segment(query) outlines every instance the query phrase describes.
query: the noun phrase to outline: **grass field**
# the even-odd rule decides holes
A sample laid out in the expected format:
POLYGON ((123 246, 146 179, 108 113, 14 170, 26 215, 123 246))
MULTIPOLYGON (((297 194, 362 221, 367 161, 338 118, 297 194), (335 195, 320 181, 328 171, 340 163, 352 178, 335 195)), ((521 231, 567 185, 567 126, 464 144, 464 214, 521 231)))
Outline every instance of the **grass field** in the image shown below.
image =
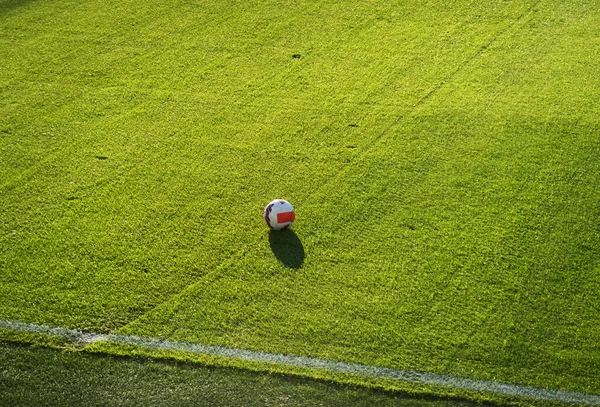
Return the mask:
POLYGON ((317 382, 307 379, 269 374, 259 374, 245 370, 204 367, 192 364, 144 358, 117 358, 105 355, 99 356, 82 353, 60 352, 43 348, 33 348, 10 345, 0 343, 0 359, 3 369, 0 379, 0 405, 13 406, 73 405, 100 406, 137 406, 141 405, 204 406, 218 405, 247 407, 262 406, 408 406, 439 407, 470 407, 483 405, 459 400, 443 400, 425 397, 413 398, 365 388, 341 386, 334 383, 317 382))
MULTIPOLYGON (((525 0, 389 1, 161 1, 0 0, 0 320, 21 321, 93 332, 123 334, 354 363, 587 394, 600 395, 600 127, 600 9, 594 1, 525 0), (265 204, 281 196, 294 204, 298 216, 291 232, 269 233, 261 216, 265 204)), ((235 361, 227 361, 98 342, 85 348, 91 352, 160 356, 302 375, 402 391, 507 401, 496 395, 235 361)), ((0 330, 0 338, 30 343, 48 343, 48 338, 0 330)))

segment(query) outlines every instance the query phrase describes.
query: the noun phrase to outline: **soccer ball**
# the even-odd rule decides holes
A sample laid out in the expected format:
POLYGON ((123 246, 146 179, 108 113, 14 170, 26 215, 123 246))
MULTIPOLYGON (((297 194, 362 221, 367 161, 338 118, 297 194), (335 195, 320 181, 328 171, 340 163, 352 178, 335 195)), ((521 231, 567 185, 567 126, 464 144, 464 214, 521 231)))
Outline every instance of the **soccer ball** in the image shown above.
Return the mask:
POLYGON ((269 203, 264 210, 264 219, 269 227, 274 230, 283 230, 290 227, 295 218, 295 214, 293 206, 288 201, 281 199, 276 199, 269 203))

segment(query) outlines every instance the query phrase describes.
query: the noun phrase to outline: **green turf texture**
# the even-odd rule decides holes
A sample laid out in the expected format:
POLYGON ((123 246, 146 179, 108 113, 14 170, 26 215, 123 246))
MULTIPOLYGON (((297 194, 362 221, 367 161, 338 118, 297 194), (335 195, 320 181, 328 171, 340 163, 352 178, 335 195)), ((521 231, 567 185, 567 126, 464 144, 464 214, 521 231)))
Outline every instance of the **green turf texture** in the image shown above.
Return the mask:
POLYGON ((600 291, 600 125, 600 64, 599 9, 593 2, 575 1, 350 1, 346 2, 226 1, 0 1, 0 317, 99 332, 117 332, 429 372, 600 395, 600 307, 597 296, 600 291), (298 213, 292 233, 270 234, 262 221, 262 208, 278 196, 292 201, 298 213))
POLYGON ((124 358, 100 356, 77 352, 64 352, 42 348, 28 348, 0 343, 0 392, 3 396, 0 405, 7 406, 46 406, 69 405, 104 406, 137 406, 141 405, 182 406, 238 406, 243 407, 270 406, 374 406, 466 407, 482 405, 458 400, 445 400, 433 398, 414 398, 378 391, 286 376, 255 373, 237 369, 213 368, 191 364, 144 358, 124 358))

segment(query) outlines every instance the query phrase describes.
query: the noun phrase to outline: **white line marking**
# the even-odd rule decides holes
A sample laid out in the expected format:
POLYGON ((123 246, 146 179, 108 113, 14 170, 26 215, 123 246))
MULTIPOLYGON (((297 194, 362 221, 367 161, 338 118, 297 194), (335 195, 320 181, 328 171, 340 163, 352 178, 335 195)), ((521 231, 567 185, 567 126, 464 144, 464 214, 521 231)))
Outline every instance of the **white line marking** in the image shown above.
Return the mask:
POLYGON ((128 335, 88 333, 62 327, 54 327, 24 322, 7 320, 0 320, 0 329, 4 329, 18 332, 49 335, 87 344, 103 341, 137 346, 160 350, 182 351, 197 354, 223 357, 250 361, 309 368, 362 376, 395 380, 414 383, 442 386, 458 389, 471 390, 545 401, 555 401, 579 405, 600 406, 600 395, 581 393, 514 385, 490 381, 462 378, 417 371, 403 370, 334 361, 307 357, 299 357, 233 348, 229 348, 185 342, 179 342, 128 335))

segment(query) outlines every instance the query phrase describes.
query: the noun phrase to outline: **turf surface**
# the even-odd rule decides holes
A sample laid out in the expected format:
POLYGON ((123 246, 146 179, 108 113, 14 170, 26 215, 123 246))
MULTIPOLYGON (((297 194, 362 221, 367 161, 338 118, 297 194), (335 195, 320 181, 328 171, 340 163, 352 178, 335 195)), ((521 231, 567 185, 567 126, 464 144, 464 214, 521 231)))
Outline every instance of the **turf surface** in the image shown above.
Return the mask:
POLYGON ((186 2, 0 1, 0 237, 0 317, 99 332, 118 332, 483 379, 599 395, 600 277, 598 219, 600 215, 599 73, 598 7, 583 1, 402 2, 235 2, 186 2), (276 196, 290 200, 298 211, 293 233, 269 234, 261 220, 262 207, 276 196))
POLYGON ((2 396, 0 406, 46 406, 66 405, 109 406, 169 405, 176 406, 242 406, 246 407, 265 406, 374 406, 468 407, 482 405, 458 400, 445 400, 433 398, 414 398, 361 388, 351 387, 287 376, 255 373, 236 369, 213 368, 190 364, 145 358, 120 358, 59 351, 41 348, 28 348, 0 343, 0 392, 2 396))

